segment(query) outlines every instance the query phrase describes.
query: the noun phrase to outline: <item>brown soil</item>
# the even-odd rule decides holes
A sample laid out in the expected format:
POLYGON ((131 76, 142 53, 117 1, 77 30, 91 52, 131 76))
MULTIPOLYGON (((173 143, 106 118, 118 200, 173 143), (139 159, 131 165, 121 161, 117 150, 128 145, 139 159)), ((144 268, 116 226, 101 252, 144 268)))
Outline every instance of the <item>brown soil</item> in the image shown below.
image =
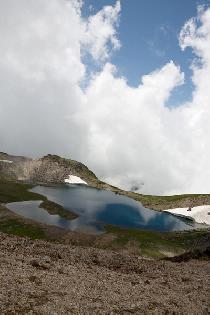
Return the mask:
POLYGON ((0 233, 0 314, 136 314, 188 314, 192 315, 210 314, 210 265, 208 260, 192 260, 180 263, 168 261, 147 260, 140 258, 137 254, 119 253, 112 251, 58 244, 54 244, 47 242, 11 236, 0 233))

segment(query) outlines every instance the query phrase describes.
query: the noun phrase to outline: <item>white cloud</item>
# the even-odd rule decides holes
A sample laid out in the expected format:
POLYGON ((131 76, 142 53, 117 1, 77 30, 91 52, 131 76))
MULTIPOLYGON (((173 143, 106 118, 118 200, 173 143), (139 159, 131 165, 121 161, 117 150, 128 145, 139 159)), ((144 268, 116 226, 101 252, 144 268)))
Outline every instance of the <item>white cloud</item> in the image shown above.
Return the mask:
POLYGON ((139 186, 142 192, 153 193, 210 192, 210 172, 209 168, 210 150, 210 91, 209 87, 210 67, 210 9, 199 9, 198 17, 187 22, 180 33, 180 45, 182 49, 189 47, 194 51, 195 57, 192 67, 193 71, 193 81, 195 85, 192 101, 170 110, 166 105, 174 88, 184 83, 184 75, 178 65, 171 61, 161 68, 142 77, 140 85, 136 88, 130 87, 125 78, 118 76, 116 67, 110 63, 109 57, 112 52, 120 47, 117 31, 121 3, 117 1, 115 6, 107 6, 94 15, 87 18, 81 17, 81 1, 73 0, 19 0, 0 1, 0 100, 0 151, 37 156, 49 153, 59 154, 83 161, 101 177, 116 185, 129 189, 132 185, 139 186), (79 84, 85 78, 87 68, 83 56, 88 53, 103 68, 97 73, 92 73, 92 78, 84 92, 79 84))
POLYGON ((85 46, 86 51, 90 53, 95 60, 103 61, 109 57, 111 50, 116 50, 120 48, 120 43, 117 37, 116 28, 118 24, 119 20, 119 15, 121 7, 120 5, 120 1, 117 1, 114 7, 110 6, 106 6, 100 11, 96 14, 89 17, 85 24, 86 24, 86 31, 83 38, 82 42, 85 46))
POLYGON ((88 37, 89 47, 94 53, 93 46, 95 40, 98 52, 94 54, 94 58, 105 58, 115 38, 112 24, 116 22, 119 9, 119 3, 114 7, 106 7, 97 14, 96 28, 94 34, 91 34, 91 16, 88 20, 82 19, 80 9, 82 4, 78 1, 54 0, 39 0, 35 1, 31 0, 10 0, 0 3, 0 74, 1 78, 0 95, 1 100, 0 111, 0 143, 2 150, 6 151, 39 155, 47 151, 70 155, 80 158, 81 153, 86 151, 85 143, 78 144, 81 135, 85 132, 80 124, 72 120, 74 113, 79 112, 84 96, 79 86, 80 81, 84 79, 86 68, 82 61, 81 47, 88 37), (69 123, 68 117, 72 117, 69 123), (103 33, 99 30, 104 29, 103 33))

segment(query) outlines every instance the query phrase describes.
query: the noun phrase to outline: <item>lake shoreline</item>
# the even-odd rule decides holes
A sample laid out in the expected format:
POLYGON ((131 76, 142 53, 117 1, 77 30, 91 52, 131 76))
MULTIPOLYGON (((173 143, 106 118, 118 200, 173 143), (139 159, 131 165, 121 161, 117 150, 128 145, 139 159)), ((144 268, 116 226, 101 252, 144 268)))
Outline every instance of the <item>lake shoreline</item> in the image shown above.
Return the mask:
POLYGON ((172 215, 179 217, 188 218, 197 223, 198 224, 208 227, 210 227, 210 205, 201 205, 203 206, 199 206, 191 208, 182 208, 168 209, 163 211, 173 214, 172 215))
POLYGON ((108 250, 113 249, 117 251, 135 251, 139 252, 141 256, 145 255, 149 257, 157 258, 164 257, 167 253, 172 252, 176 255, 189 250, 198 246, 206 246, 206 241, 210 239, 210 229, 175 232, 162 232, 162 233, 147 231, 140 231, 133 229, 121 229, 118 227, 105 226, 106 232, 105 234, 98 236, 91 235, 87 233, 69 231, 53 226, 39 224, 31 220, 19 216, 6 209, 5 204, 10 202, 35 199, 34 200, 46 199, 46 197, 27 191, 36 185, 17 183, 0 182, 0 231, 10 234, 19 235, 25 237, 43 239, 52 242, 59 242, 79 246, 101 247, 108 250), (142 253, 142 245, 144 249, 142 253))
POLYGON ((139 202, 127 196, 119 194, 116 194, 111 191, 99 189, 92 187, 80 185, 51 186, 42 186, 38 185, 29 191, 43 196, 49 200, 49 199, 67 209, 74 209, 74 212, 78 215, 78 219, 73 221, 75 222, 71 224, 74 229, 92 228, 101 233, 101 225, 105 225, 108 224, 130 228, 159 231, 174 231, 192 229, 191 224, 164 212, 159 212, 152 209, 146 208, 139 202))
POLYGON ((196 248, 200 243, 202 246, 207 246, 210 240, 210 229, 199 229, 186 231, 172 232, 157 232, 145 230, 128 229, 110 225, 105 225, 105 233, 101 235, 95 235, 80 231, 74 231, 66 230, 56 226, 38 223, 32 220, 20 216, 7 209, 4 204, 0 204, 0 213, 1 217, 0 224, 0 231, 1 231, 7 234, 17 235, 33 239, 41 239, 49 242, 66 244, 80 246, 99 248, 103 248, 107 250, 112 249, 116 251, 135 252, 142 257, 159 258, 170 257, 172 253, 175 256, 196 248))

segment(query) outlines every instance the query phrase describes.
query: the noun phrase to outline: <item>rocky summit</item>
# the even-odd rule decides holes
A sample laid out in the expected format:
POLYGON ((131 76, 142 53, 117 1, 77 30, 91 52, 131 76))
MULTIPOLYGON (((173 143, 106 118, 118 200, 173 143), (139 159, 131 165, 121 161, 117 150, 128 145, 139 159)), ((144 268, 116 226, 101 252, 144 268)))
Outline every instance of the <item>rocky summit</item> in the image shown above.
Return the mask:
POLYGON ((33 159, 21 156, 16 156, 1 152, 0 155, 0 178, 9 180, 28 181, 32 182, 51 183, 64 183, 64 180, 70 176, 68 175, 73 175, 78 176, 82 179, 91 184, 97 181, 97 178, 93 172, 91 171, 83 164, 74 160, 68 159, 63 158, 56 155, 49 154, 41 158, 37 159, 33 159))

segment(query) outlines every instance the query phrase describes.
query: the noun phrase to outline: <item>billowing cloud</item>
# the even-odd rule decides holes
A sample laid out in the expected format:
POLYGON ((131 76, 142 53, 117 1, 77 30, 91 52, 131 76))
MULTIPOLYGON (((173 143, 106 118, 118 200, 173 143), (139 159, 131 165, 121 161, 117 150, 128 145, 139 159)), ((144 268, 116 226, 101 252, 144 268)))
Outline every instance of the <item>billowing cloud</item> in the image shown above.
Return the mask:
POLYGON ((80 160, 94 170, 99 177, 121 187, 128 189, 134 187, 145 193, 155 193, 210 192, 210 171, 208 166, 210 158, 210 91, 209 87, 210 67, 210 9, 199 8, 197 17, 189 20, 183 27, 180 34, 180 49, 192 48, 195 56, 192 66, 193 74, 192 80, 195 86, 191 101, 176 108, 166 107, 174 88, 184 83, 184 75, 178 65, 171 61, 159 69, 142 77, 140 84, 136 88, 129 86, 125 78, 118 76, 116 67, 110 63, 110 54, 121 47, 117 33, 120 11, 120 1, 113 6, 106 6, 94 15, 84 18, 81 13, 82 2, 78 0, 19 0, 0 1, 0 80, 0 145, 1 151, 34 156, 39 156, 48 153, 54 153, 80 160), (92 58, 102 69, 96 73, 91 73, 91 79, 83 90, 80 85, 86 78, 88 67, 85 62, 85 56, 92 58))
POLYGON ((100 60, 102 61, 109 57, 111 50, 116 50, 120 48, 120 42, 117 37, 116 26, 118 25, 120 9, 121 9, 120 3, 121 2, 117 1, 114 7, 110 6, 106 6, 100 11, 96 15, 90 16, 85 24, 86 26, 86 31, 83 38, 82 42, 83 42, 85 46, 86 52, 88 51, 95 60, 100 60))
POLYGON ((1 150, 23 154, 39 155, 49 152, 53 152, 80 159, 82 156, 86 156, 87 148, 85 141, 86 126, 73 121, 74 112, 79 112, 85 96, 80 87, 80 82, 85 79, 86 68, 82 61, 85 53, 91 54, 94 59, 99 63, 108 57, 111 49, 116 49, 119 45, 116 35, 115 27, 118 22, 120 6, 118 1, 114 7, 106 6, 94 16, 84 20, 81 15, 81 1, 65 0, 22 0, 18 1, 9 0, 0 4, 0 76, 1 80, 0 91, 0 142, 1 150))

